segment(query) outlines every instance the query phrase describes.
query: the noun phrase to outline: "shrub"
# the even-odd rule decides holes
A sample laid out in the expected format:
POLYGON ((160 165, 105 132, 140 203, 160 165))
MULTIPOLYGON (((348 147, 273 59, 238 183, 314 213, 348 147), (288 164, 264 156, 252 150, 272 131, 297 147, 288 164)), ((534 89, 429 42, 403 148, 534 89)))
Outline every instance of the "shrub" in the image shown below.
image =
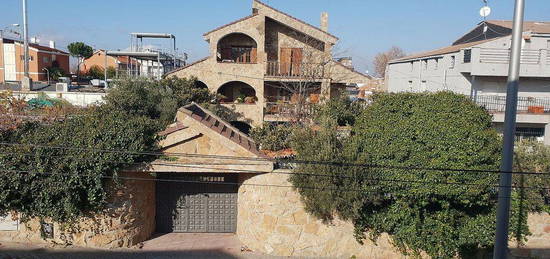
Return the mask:
POLYGON ((427 170, 410 170, 373 167, 341 166, 342 162, 388 166, 434 168, 463 168, 485 170, 498 170, 500 156, 499 137, 491 127, 491 117, 486 111, 463 96, 447 92, 437 93, 416 93, 382 94, 375 96, 373 103, 356 116, 350 138, 341 138, 336 134, 335 125, 316 131, 302 131, 294 145, 299 160, 320 160, 337 163, 335 165, 319 164, 300 164, 290 179, 302 196, 307 210, 322 219, 329 220, 335 215, 354 222, 357 240, 362 241, 368 232, 371 239, 375 240, 383 231, 390 234, 394 244, 404 252, 411 252, 418 255, 422 251, 435 258, 450 258, 480 247, 491 247, 494 235, 495 203, 496 193, 493 185, 498 182, 498 175, 490 173, 473 173, 427 170), (314 177, 307 173, 334 175, 334 177, 314 177), (305 186, 327 187, 327 190, 313 190, 305 186), (456 184, 436 184, 447 182, 456 184))
POLYGON ((126 112, 101 108, 93 108, 84 114, 48 124, 26 123, 8 134, 0 134, 3 142, 46 145, 73 148, 89 148, 94 150, 87 151, 72 149, 57 149, 28 146, 8 146, 0 145, 0 170, 15 170, 0 174, 0 214, 12 211, 20 212, 25 220, 30 217, 48 217, 60 222, 66 222, 101 211, 104 207, 107 195, 105 188, 105 177, 116 176, 118 171, 130 163, 148 160, 147 156, 122 153, 107 153, 98 150, 148 151, 156 149, 156 133, 159 129, 149 118, 142 116, 129 116, 126 112))
POLYGON ((178 108, 187 104, 193 101, 199 103, 209 101, 214 98, 212 94, 207 89, 197 88, 194 83, 194 79, 182 79, 171 77, 171 78, 159 80, 149 79, 127 79, 115 81, 114 87, 105 98, 107 106, 117 110, 121 110, 133 115, 142 116, 146 116, 152 119, 158 120, 161 124, 165 125, 173 121, 178 108))
POLYGON ((88 70, 86 75, 92 79, 102 79, 105 77, 104 70, 103 68, 97 65, 92 65, 88 70))
POLYGON ((262 127, 258 127, 254 128, 250 131, 250 135, 260 147, 261 149, 275 151, 290 148, 293 135, 293 131, 298 127, 296 125, 284 124, 273 124, 265 122, 262 127))

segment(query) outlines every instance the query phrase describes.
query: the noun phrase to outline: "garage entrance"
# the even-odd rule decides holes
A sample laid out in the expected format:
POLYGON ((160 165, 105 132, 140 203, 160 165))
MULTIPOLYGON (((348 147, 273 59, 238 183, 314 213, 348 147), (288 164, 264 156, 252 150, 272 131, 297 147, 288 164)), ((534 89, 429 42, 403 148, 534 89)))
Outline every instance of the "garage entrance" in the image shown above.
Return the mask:
POLYGON ((223 173, 211 174, 189 174, 185 175, 174 173, 160 173, 157 177, 162 180, 156 182, 156 229, 158 233, 179 232, 227 233, 232 233, 236 231, 237 213, 237 201, 238 185, 236 185, 238 178, 238 174, 227 174, 223 173))

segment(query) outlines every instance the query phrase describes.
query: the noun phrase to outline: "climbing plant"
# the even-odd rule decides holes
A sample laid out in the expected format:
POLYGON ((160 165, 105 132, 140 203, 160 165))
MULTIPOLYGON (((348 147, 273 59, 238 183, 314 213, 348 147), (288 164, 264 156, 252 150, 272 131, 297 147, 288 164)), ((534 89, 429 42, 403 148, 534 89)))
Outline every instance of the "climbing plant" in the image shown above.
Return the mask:
POLYGON ((500 139, 491 126, 491 117, 486 111, 463 96, 446 92, 436 93, 416 93, 380 94, 374 97, 374 102, 356 115, 350 137, 342 137, 337 134, 336 122, 317 130, 304 130, 293 144, 299 160, 329 161, 335 164, 300 164, 290 179, 301 195, 307 210, 321 219, 330 220, 335 216, 353 221, 359 242, 367 238, 375 240, 383 233, 389 233, 394 244, 405 253, 416 255, 424 252, 434 258, 449 258, 470 253, 476 249, 490 247, 493 243, 496 191, 494 184, 498 182, 498 175, 493 173, 412 169, 416 167, 427 168, 463 168, 481 170, 499 170, 500 139), (343 163, 377 165, 377 167, 343 166, 343 163), (310 186, 325 187, 325 190, 306 188, 310 186), (310 174, 327 174, 331 177, 318 177, 310 174))
POLYGON ((35 217, 47 217, 57 221, 66 222, 97 212, 103 208, 108 194, 105 189, 105 181, 116 177, 118 171, 134 163, 152 159, 143 155, 112 152, 105 152, 105 150, 120 150, 134 152, 155 150, 156 144, 156 133, 160 129, 151 119, 144 116, 130 116, 125 112, 98 107, 93 108, 78 116, 69 117, 64 120, 48 123, 28 122, 1 135, 0 156, 0 214, 17 210, 24 218, 35 217))

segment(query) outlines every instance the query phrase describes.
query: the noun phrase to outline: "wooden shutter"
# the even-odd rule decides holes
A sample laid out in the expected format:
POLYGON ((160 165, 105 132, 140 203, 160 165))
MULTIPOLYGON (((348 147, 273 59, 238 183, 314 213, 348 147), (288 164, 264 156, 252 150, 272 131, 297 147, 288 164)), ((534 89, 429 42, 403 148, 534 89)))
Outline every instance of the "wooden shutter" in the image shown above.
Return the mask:
POLYGON ((291 61, 292 49, 290 48, 281 48, 280 61, 280 74, 284 76, 290 74, 291 61))
POLYGON ((301 74, 302 56, 302 49, 300 48, 294 48, 293 47, 291 56, 292 60, 292 75, 297 76, 298 76, 301 74))
POLYGON ((251 51, 250 56, 251 54, 250 62, 253 63, 257 63, 257 48, 252 48, 251 51))

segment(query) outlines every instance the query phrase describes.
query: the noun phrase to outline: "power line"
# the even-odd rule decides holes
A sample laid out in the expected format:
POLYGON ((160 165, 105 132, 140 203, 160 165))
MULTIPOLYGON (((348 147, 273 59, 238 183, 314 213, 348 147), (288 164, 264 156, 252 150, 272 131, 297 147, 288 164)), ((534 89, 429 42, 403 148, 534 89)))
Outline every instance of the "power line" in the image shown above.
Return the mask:
MULTIPOLYGON (((382 191, 366 190, 362 189, 342 188, 328 188, 324 187, 302 186, 267 184, 237 183, 231 182, 198 181, 183 180, 175 179, 168 179, 150 178, 136 177, 114 176, 101 176, 101 178, 110 179, 134 180, 139 181, 169 182, 180 183, 210 184, 226 185, 249 186, 270 187, 283 188, 302 189, 323 190, 332 191, 351 192, 374 193, 385 193, 382 191)), ((55 175, 55 174, 31 171, 23 170, 1 170, 0 168, 0 172, 13 173, 21 173, 30 174, 34 173, 39 176, 55 175)), ((494 190, 493 193, 483 193, 478 195, 466 194, 462 194, 463 196, 472 197, 477 197, 485 195, 495 195, 495 200, 497 194, 494 190)), ((94 175, 79 174, 77 175, 71 175, 74 176, 80 177, 89 176, 96 176, 94 175)), ((506 198, 512 198, 511 196, 506 198)))
MULTIPOLYGON (((411 170, 439 171, 452 172, 483 173, 501 173, 500 170, 465 169, 440 168, 434 167, 395 166, 371 164, 345 163, 343 162, 316 161, 310 160, 299 160, 293 159, 287 160, 264 158, 212 155, 195 154, 175 152, 140 151, 114 150, 91 148, 69 147, 19 143, 14 143, 0 142, 0 145, 9 146, 26 146, 42 148, 60 149, 96 152, 109 153, 116 153, 138 155, 163 156, 191 157, 206 158, 211 158, 229 160, 276 162, 278 161, 286 163, 305 164, 330 165, 345 167, 358 167, 371 168, 388 169, 411 170)), ((531 172, 513 171, 511 172, 501 172, 503 173, 512 174, 535 175, 541 176, 546 175, 550 175, 550 173, 538 172, 531 172)))
MULTIPOLYGON (((385 182, 426 184, 439 185, 479 186, 494 187, 500 187, 492 185, 475 183, 455 182, 422 181, 412 180, 396 179, 374 178, 366 178, 355 176, 325 174, 309 173, 297 171, 290 172, 274 171, 264 171, 245 169, 239 169, 198 166, 201 165, 211 166, 216 165, 248 165, 246 164, 226 164, 216 163, 212 164, 208 163, 192 163, 192 165, 177 163, 164 163, 154 162, 146 165, 160 165, 177 167, 201 169, 206 170, 218 170, 229 171, 233 173, 253 173, 262 174, 269 173, 291 175, 295 175, 332 178, 353 179, 363 181, 376 181, 385 182)), ((132 165, 143 165, 143 163, 107 160, 91 159, 80 159, 78 160, 102 161, 110 163, 118 163, 132 165)), ((537 189, 541 190, 550 189, 545 187, 535 187, 513 186, 514 188, 537 189)), ((22 154, 26 156, 30 156, 33 154, 22 154)))

